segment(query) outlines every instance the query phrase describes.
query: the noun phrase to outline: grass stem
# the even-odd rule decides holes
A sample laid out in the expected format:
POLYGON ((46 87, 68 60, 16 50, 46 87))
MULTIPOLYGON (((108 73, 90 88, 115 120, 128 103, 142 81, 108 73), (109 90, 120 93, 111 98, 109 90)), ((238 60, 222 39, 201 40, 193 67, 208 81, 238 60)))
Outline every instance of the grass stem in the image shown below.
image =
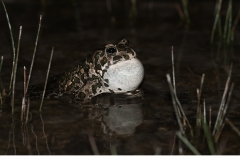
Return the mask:
POLYGON ((212 139, 211 133, 208 126, 207 125, 205 118, 207 117, 205 117, 202 119, 203 123, 203 128, 205 136, 207 141, 208 147, 210 151, 211 154, 214 155, 216 154, 214 147, 214 143, 212 139))
POLYGON ((176 133, 176 134, 185 144, 193 153, 197 155, 201 155, 193 145, 189 142, 187 138, 185 138, 179 131, 177 132, 176 133))
POLYGON ((27 92, 26 87, 26 67, 24 65, 24 89, 23 87, 24 91, 24 98, 26 101, 26 90, 27 92))
POLYGON ((229 87, 229 85, 231 78, 232 68, 232 64, 231 64, 229 73, 226 83, 223 96, 221 102, 218 113, 216 121, 214 127, 213 131, 213 135, 215 135, 218 130, 219 132, 220 126, 221 128, 221 123, 220 123, 224 109, 226 99, 229 87))
POLYGON ((236 126, 227 118, 225 118, 225 120, 232 128, 240 137, 240 132, 236 126))
POLYGON ((47 72, 45 83, 43 92, 41 100, 40 109, 40 113, 42 110, 42 106, 45 94, 47 84, 48 80, 49 73, 51 65, 52 59, 54 48, 54 46, 52 49, 50 58, 47 72))
POLYGON ((14 103, 15 93, 15 89, 16 75, 18 62, 19 52, 21 38, 22 30, 22 26, 20 26, 19 33, 18 44, 17 48, 16 59, 14 61, 15 65, 14 66, 14 71, 13 80, 12 95, 11 99, 12 111, 12 115, 14 112, 14 103))
MULTIPOLYGON (((176 113, 179 117, 179 118, 183 120, 184 121, 182 122, 187 122, 189 129, 190 127, 191 135, 193 135, 192 127, 189 122, 182 107, 180 102, 177 96, 176 89, 175 77, 174 58, 173 45, 171 50, 172 62, 172 67, 173 83, 173 92, 174 98, 176 102, 177 110, 178 114, 176 113)), ((186 123, 182 123, 184 124, 186 123)), ((171 83, 171 80, 170 81, 171 83)))
POLYGON ((167 74, 166 77, 167 77, 167 81, 169 85, 171 95, 174 108, 175 112, 179 127, 180 127, 180 130, 182 134, 185 134, 185 132, 183 128, 183 125, 181 121, 177 106, 176 101, 174 94, 174 90, 171 82, 171 78, 169 74, 167 74))
POLYGON ((13 53, 13 64, 12 69, 10 82, 9 87, 9 92, 11 92, 12 85, 13 81, 14 70, 15 62, 15 46, 13 37, 11 25, 8 14, 7 10, 3 1, 2 2, 6 16, 9 28, 12 45, 13 53))
POLYGON ((30 68, 29 72, 28 79, 26 87, 26 93, 28 91, 28 87, 30 82, 31 75, 34 62, 36 52, 38 41, 40 31, 42 18, 42 15, 40 15, 39 23, 38 32, 37 30, 37 35, 35 43, 34 51, 33 54, 30 68))

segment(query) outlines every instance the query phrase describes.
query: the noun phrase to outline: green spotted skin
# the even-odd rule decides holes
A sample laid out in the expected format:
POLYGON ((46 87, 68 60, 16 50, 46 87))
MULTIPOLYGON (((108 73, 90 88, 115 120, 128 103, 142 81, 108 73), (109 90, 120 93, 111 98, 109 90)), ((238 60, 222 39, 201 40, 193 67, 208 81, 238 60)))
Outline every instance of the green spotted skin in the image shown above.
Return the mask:
MULTIPOLYGON (((104 79, 104 75, 107 71, 110 66, 116 65, 120 62, 126 61, 136 57, 136 53, 133 49, 129 47, 129 43, 126 39, 122 39, 115 44, 108 44, 101 49, 99 49, 92 53, 87 55, 85 59, 78 63, 68 70, 61 75, 51 78, 48 83, 47 89, 45 94, 45 98, 50 99, 54 98, 58 98, 64 94, 72 94, 74 101, 87 102, 91 100, 91 98, 102 93, 109 93, 114 92, 109 87, 109 79, 104 79)), ((40 85, 29 86, 29 92, 30 97, 42 97, 40 88, 44 88, 40 85)))

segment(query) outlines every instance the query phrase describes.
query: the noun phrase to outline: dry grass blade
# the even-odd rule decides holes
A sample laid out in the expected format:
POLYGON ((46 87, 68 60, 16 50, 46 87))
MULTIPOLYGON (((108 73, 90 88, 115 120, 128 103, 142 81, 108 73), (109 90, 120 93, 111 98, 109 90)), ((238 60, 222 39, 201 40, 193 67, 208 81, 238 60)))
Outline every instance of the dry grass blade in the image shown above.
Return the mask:
POLYGON ((226 103, 224 107, 223 113, 221 115, 219 124, 221 125, 222 124, 226 114, 230 101, 232 92, 234 85, 234 83, 232 83, 231 87, 228 94, 226 103))
POLYGON ((174 108, 175 112, 179 127, 180 127, 180 130, 182 134, 185 134, 185 132, 183 128, 183 124, 182 124, 178 110, 177 103, 176 105, 176 100, 174 94, 174 90, 171 82, 171 78, 169 74, 167 74, 166 77, 167 77, 167 81, 169 85, 171 95, 174 108))
POLYGON ((54 46, 52 49, 50 58, 47 72, 45 83, 42 97, 40 107, 40 111, 42 111, 42 106, 45 94, 47 84, 49 72, 50 70, 52 59, 54 48, 54 46))
MULTIPOLYGON (((174 98, 175 100, 177 105, 177 109, 178 115, 180 119, 183 119, 183 122, 187 122, 188 126, 190 129, 192 136, 193 134, 192 128, 187 118, 183 109, 179 100, 178 99, 176 91, 175 75, 174 61, 174 57, 173 46, 172 47, 171 53, 172 59, 172 67, 173 83, 173 87, 172 85, 174 98)), ((171 83, 171 80, 170 81, 171 83)))
POLYGON ((24 89, 23 87, 24 91, 24 99, 26 99, 26 67, 24 65, 24 89))
POLYGON ((28 81, 26 87, 26 92, 27 92, 30 81, 32 70, 34 62, 36 52, 38 41, 38 39, 40 31, 42 18, 42 15, 40 15, 39 25, 36 39, 35 44, 33 55, 30 68, 29 72, 28 81))
POLYGON ((236 126, 227 118, 225 118, 225 120, 232 128, 240 137, 240 132, 236 126))
POLYGON ((175 134, 185 143, 186 147, 187 145, 188 147, 193 153, 197 155, 201 155, 197 150, 187 139, 188 138, 185 138, 179 131, 175 134))
POLYGON ((171 49, 172 65, 172 71, 173 81, 173 85, 174 91, 176 94, 176 90, 175 77, 175 70, 174 65, 175 67, 174 62, 174 58, 173 45, 171 49))
POLYGON ((218 132, 217 132, 214 137, 215 139, 216 144, 217 143, 222 131, 225 126, 225 121, 220 127, 218 132))
POLYGON ((219 123, 221 119, 220 119, 222 116, 224 109, 226 99, 228 91, 231 78, 232 68, 232 64, 231 64, 229 73, 226 83, 224 92, 221 102, 218 113, 214 128, 213 133, 214 136, 219 129, 221 124, 219 123))
POLYGON ((26 106, 27 108, 26 103, 26 68, 24 65, 24 82, 23 80, 24 84, 24 86, 23 84, 24 88, 23 86, 24 94, 22 101, 22 105, 21 118, 22 123, 23 121, 23 120, 26 115, 26 106))
POLYGON ((23 123, 27 123, 28 121, 29 113, 30 103, 30 99, 29 97, 26 101, 25 97, 23 97, 22 102, 22 107, 21 116, 21 120, 23 123))
POLYGON ((20 26, 19 34, 18 43, 17 49, 16 58, 14 61, 15 65, 14 66, 14 71, 13 80, 12 95, 11 99, 12 111, 12 115, 14 112, 14 105, 15 91, 16 74, 17 70, 18 61, 19 51, 21 38, 22 30, 22 26, 20 26))
POLYGON ((28 98, 27 105, 27 110, 26 108, 27 113, 26 114, 25 123, 29 122, 28 121, 29 114, 30 102, 30 98, 28 98))
POLYGON ((207 124, 206 119, 206 111, 205 98, 203 101, 203 107, 204 111, 203 109, 203 115, 204 119, 203 119, 205 124, 206 122, 207 124))
POLYGON ((25 97, 23 97, 22 100, 22 104, 21 117, 21 121, 23 121, 23 119, 25 112, 26 108, 25 97))
POLYGON ((8 13, 5 6, 4 2, 2 0, 2 2, 6 16, 9 28, 12 45, 13 53, 13 64, 12 69, 10 82, 9 87, 9 92, 10 92, 12 88, 13 77, 15 62, 15 46, 12 32, 11 25, 9 18, 8 13))

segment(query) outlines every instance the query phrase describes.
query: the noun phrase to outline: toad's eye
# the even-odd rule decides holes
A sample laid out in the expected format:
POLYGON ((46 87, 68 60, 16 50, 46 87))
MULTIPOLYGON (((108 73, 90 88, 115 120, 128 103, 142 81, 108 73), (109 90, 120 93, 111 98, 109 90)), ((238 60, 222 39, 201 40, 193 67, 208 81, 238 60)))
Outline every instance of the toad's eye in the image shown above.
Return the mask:
POLYGON ((116 48, 112 47, 110 47, 106 49, 106 52, 110 54, 108 55, 114 55, 112 54, 116 53, 117 49, 116 51, 116 48))

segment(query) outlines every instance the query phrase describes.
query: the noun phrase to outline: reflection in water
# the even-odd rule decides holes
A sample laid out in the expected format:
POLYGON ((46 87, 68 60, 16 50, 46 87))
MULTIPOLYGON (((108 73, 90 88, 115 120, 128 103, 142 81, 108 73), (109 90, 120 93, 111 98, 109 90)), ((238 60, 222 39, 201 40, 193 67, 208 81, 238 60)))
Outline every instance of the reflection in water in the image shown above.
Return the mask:
POLYGON ((141 103, 137 103, 139 104, 124 104, 111 106, 109 109, 108 115, 104 115, 103 118, 102 122, 105 124, 104 132, 105 134, 109 134, 112 132, 113 132, 118 135, 129 135, 134 133, 136 127, 142 123, 143 119, 143 117, 141 107, 141 103))
MULTIPOLYGON (((128 93, 124 95, 106 95, 95 98, 95 102, 91 107, 85 108, 73 108, 71 109, 58 106, 55 108, 46 109, 43 116, 39 112, 32 109, 27 123, 21 121, 21 114, 19 113, 20 116, 8 120, 10 123, 6 125, 7 131, 9 134, 9 141, 5 137, 6 148, 4 144, 4 153, 9 154, 65 154, 70 153, 63 150, 66 148, 70 150, 72 154, 79 154, 73 150, 82 147, 82 149, 87 148, 84 143, 85 143, 87 139, 87 144, 91 147, 94 154, 101 154, 103 147, 107 148, 108 152, 113 155, 117 155, 118 146, 121 142, 122 138, 127 138, 134 134, 135 128, 143 122, 143 116, 141 107, 142 105, 142 95, 140 91, 133 93, 128 93), (56 116, 52 114, 56 112, 56 116), (46 124, 50 124, 47 127, 46 124)), ((81 150, 81 153, 85 154, 89 154, 89 150, 81 150)), ((2 136, 1 142, 4 141, 4 137, 2 136)))
MULTIPOLYGON (((105 147, 109 149, 112 155, 117 155, 117 146, 119 143, 116 137, 126 136, 130 136, 134 134, 135 128, 141 124, 143 120, 142 105, 142 97, 143 93, 140 89, 126 94, 109 94, 101 95, 94 99, 97 108, 90 108, 89 111, 88 119, 95 120, 101 123, 91 127, 95 130, 92 132, 98 135, 104 134, 103 137, 105 140, 105 147)), ((98 154, 97 147, 93 137, 88 135, 91 146, 94 154, 98 154)))
POLYGON ((26 130, 26 134, 27 146, 28 154, 31 155, 32 155, 32 149, 31 144, 29 138, 28 126, 29 125, 25 124, 26 130))
POLYGON ((10 148, 11 136, 12 136, 13 145, 14 153, 16 156, 16 151, 15 140, 15 136, 14 132, 15 128, 15 124, 14 117, 12 117, 12 122, 11 129, 9 133, 9 140, 7 149, 6 154, 7 156, 8 152, 9 148, 10 148))
POLYGON ((93 109, 91 114, 88 118, 97 120, 101 122, 101 127, 102 131, 104 134, 113 135, 130 135, 134 133, 136 127, 140 125, 142 123, 143 119, 142 108, 141 110, 142 102, 142 97, 143 93, 141 90, 137 90, 131 93, 124 94, 104 95, 97 97, 96 103, 102 108, 98 109, 93 109))
POLYGON ((32 132, 34 135, 36 139, 36 149, 39 155, 40 155, 40 153, 38 149, 38 142, 37 144, 38 140, 37 137, 33 130, 33 125, 31 125, 31 128, 32 132))
POLYGON ((96 155, 99 155, 98 147, 97 147, 94 137, 90 134, 88 134, 89 141, 93 152, 95 156, 96 155))
POLYGON ((26 126, 23 122, 22 124, 22 128, 21 126, 22 134, 23 144, 25 147, 26 143, 26 126))
POLYGON ((40 117, 43 125, 42 129, 43 127, 43 133, 46 140, 46 143, 47 149, 49 153, 50 156, 51 154, 50 149, 49 148, 47 136, 46 136, 44 128, 44 122, 41 114, 40 112, 40 117))
POLYGON ((176 138, 176 134, 175 133, 173 140, 173 142, 171 143, 173 143, 171 151, 171 155, 173 155, 174 151, 176 138))

